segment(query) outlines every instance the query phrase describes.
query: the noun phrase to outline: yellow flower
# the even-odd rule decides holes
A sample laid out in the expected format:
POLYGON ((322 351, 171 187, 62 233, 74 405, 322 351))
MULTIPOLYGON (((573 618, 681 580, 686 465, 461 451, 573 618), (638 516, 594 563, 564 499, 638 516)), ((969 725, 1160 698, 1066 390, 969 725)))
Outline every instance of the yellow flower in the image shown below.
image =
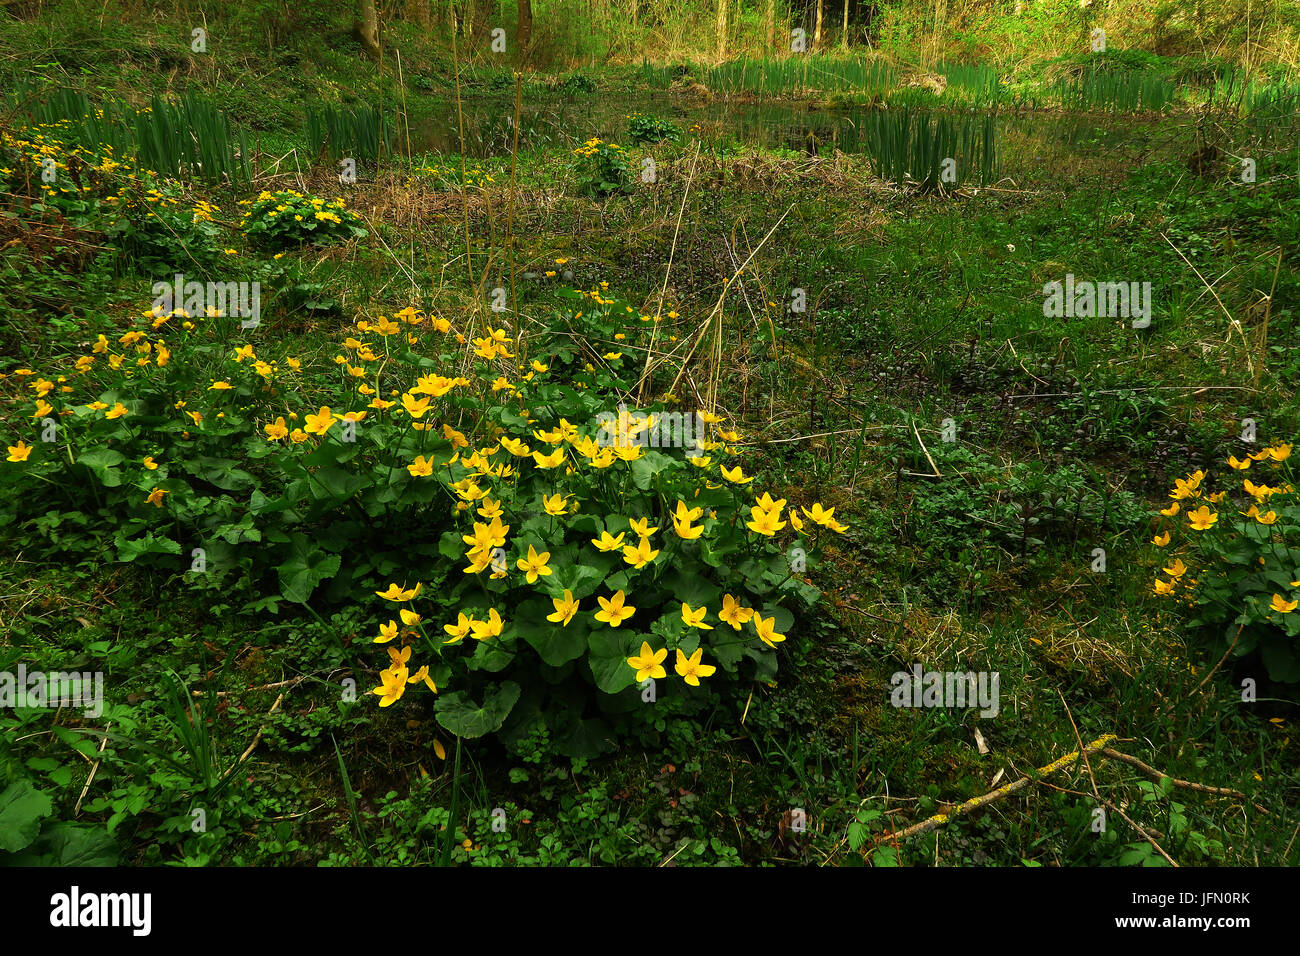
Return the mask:
POLYGON ((1160 510, 1160 514, 1168 517, 1172 517, 1179 513, 1181 507, 1177 502, 1173 502, 1169 508, 1160 510))
POLYGON ((405 467, 413 477, 428 476, 432 475, 433 470, 432 465, 432 461, 421 455, 416 457, 413 463, 405 467))
POLYGON ((755 505, 751 510, 751 520, 746 522, 746 526, 756 532, 767 536, 771 536, 786 526, 786 522, 779 519, 779 512, 766 511, 755 505))
POLYGON ((557 448, 554 452, 548 455, 544 455, 540 452, 534 451, 532 455, 538 467, 542 469, 549 469, 557 467, 564 462, 564 452, 563 448, 557 448))
POLYGON ((693 610, 688 603, 682 602, 681 613, 683 622, 688 626, 700 629, 713 629, 713 626, 704 623, 704 619, 707 612, 707 607, 702 606, 697 610, 693 610))
POLYGON ((427 412, 430 402, 428 397, 421 398, 417 400, 413 398, 410 392, 402 394, 401 401, 403 407, 412 418, 420 418, 427 412))
POLYGON ((418 596, 423 586, 419 583, 412 589, 404 589, 395 583, 391 583, 386 591, 376 591, 375 594, 384 599, 396 602, 404 602, 412 600, 418 596))
POLYGON ((567 510, 567 506, 566 497, 559 494, 553 494, 542 499, 545 512, 549 515, 554 516, 563 516, 567 510))
POLYGON ((413 684, 422 681, 427 685, 432 692, 437 693, 438 691, 436 685, 428 673, 428 665, 424 665, 407 679, 407 684, 413 684))
POLYGON ((1152 539, 1152 543, 1158 547, 1165 547, 1170 542, 1170 533, 1167 531, 1162 534, 1156 536, 1152 539))
POLYGON ((405 690, 407 682, 407 671, 405 667, 383 670, 380 675, 382 683, 380 687, 374 688, 372 693, 381 696, 380 707, 389 706, 401 698, 405 690))
POLYGON ((1245 470, 1251 467, 1252 461, 1248 456, 1245 460, 1239 460, 1234 456, 1228 456, 1227 463, 1235 470, 1245 470))
POLYGON ((661 551, 651 549, 649 539, 644 537, 639 539, 638 545, 634 547, 626 545, 623 549, 624 560, 635 568, 640 569, 646 564, 652 562, 661 551))
POLYGON ((1195 530, 1206 530, 1212 527, 1218 521, 1218 515, 1210 511, 1207 506, 1201 505, 1198 509, 1188 512, 1191 527, 1195 530))
POLYGON ((639 655, 631 657, 627 659, 628 664, 636 670, 636 679, 638 683, 650 678, 654 679, 666 677, 666 672, 661 663, 667 656, 667 647, 656 651, 652 649, 648 642, 643 641, 639 655))
POLYGON ((215 381, 209 388, 209 390, 228 390, 234 387, 225 381, 215 381))
POLYGON ((533 545, 529 545, 528 556, 517 559, 517 568, 526 573, 526 581, 530 584, 535 583, 539 576, 550 576, 554 570, 547 566, 551 552, 537 553, 533 545))
POLYGON ((162 503, 162 499, 164 495, 170 493, 168 490, 160 488, 153 489, 145 500, 145 503, 152 504, 161 509, 162 503))
POLYGON ((414 627, 419 624, 422 618, 418 613, 403 608, 399 610, 399 616, 403 624, 409 627, 414 627))
POLYGON ((1170 566, 1162 569, 1165 573, 1176 579, 1181 577, 1187 570, 1180 557, 1170 566))
POLYGON ((122 403, 117 402, 113 408, 105 413, 105 419, 114 419, 119 418, 127 414, 127 409, 122 403))
POLYGON ((556 611, 547 616, 547 620, 565 626, 570 622, 579 607, 579 602, 573 598, 572 591, 566 588, 562 599, 551 598, 556 611))
POLYGON ((1199 497, 1200 493, 1198 489, 1199 482, 1193 482, 1182 479, 1175 479, 1175 488, 1169 493, 1169 497, 1179 500, 1194 496, 1199 497))
POLYGON ((319 434, 324 435, 335 422, 331 410, 328 406, 321 406, 317 414, 308 413, 305 417, 305 430, 307 434, 319 434))
POLYGON ((686 656, 681 649, 677 647, 675 669, 688 685, 699 686, 699 678, 711 676, 716 670, 715 666, 702 663, 703 648, 697 648, 690 657, 686 656))
POLYGON ((1154 581, 1154 590, 1156 594, 1165 595, 1173 593, 1174 589, 1174 582, 1165 582, 1158 578, 1154 581))
POLYGON ((775 631, 775 616, 765 619, 760 615, 755 613, 753 620, 760 640, 774 648, 776 644, 785 640, 786 636, 775 631))
POLYGON ((386 625, 381 625, 379 636, 373 639, 373 643, 386 643, 395 639, 398 635, 398 627, 396 621, 390 619, 386 625))
POLYGON ((146 456, 142 461, 142 463, 147 470, 155 470, 159 467, 152 456, 146 456))
POLYGON ((477 640, 481 641, 500 636, 503 629, 503 622, 497 610, 494 608, 489 610, 489 617, 487 621, 474 621, 472 625, 472 636, 477 640))
POLYGON ((442 629, 452 637, 443 643, 452 644, 459 642, 471 634, 475 620, 460 611, 456 624, 445 624, 442 629))
POLYGON ((1284 461, 1290 456, 1292 449, 1292 445, 1288 443, 1275 446, 1265 449, 1273 461, 1280 462, 1284 461))
POLYGON ((737 599, 729 594, 723 596, 723 603, 719 615, 721 620, 730 624, 734 629, 739 631, 744 623, 750 621, 754 614, 753 609, 741 606, 737 599))
POLYGON ((1255 514, 1256 521, 1264 525, 1273 525, 1277 520, 1277 514, 1272 510, 1262 513, 1255 514))
POLYGON ((602 531, 600 537, 592 540, 597 549, 603 552, 609 552, 622 549, 626 532, 621 532, 616 536, 611 535, 608 531, 602 531))
POLYGON ((1282 613, 1288 613, 1294 610, 1300 605, 1300 601, 1295 600, 1287 601, 1281 594, 1273 593, 1270 609, 1282 613))
POLYGON ((264 426, 268 441, 274 441, 286 437, 289 433, 284 417, 280 415, 275 422, 264 426))
POLYGON ((597 597, 601 609, 595 612, 594 616, 597 621, 606 622, 612 627, 618 627, 625 620, 631 617, 636 610, 635 606, 625 605, 625 595, 623 590, 619 590, 611 598, 597 597))
POLYGON ((632 531, 639 536, 647 539, 659 530, 658 526, 652 528, 648 527, 649 518, 643 518, 639 519, 628 519, 629 525, 632 531))
POLYGON ((719 468, 722 475, 729 482, 740 484, 744 484, 754 481, 753 476, 745 477, 742 469, 740 465, 730 468, 724 465, 719 468))
POLYGON ((28 459, 34 447, 26 445, 24 441, 20 440, 16 446, 8 446, 8 456, 7 461, 12 462, 22 462, 28 459))

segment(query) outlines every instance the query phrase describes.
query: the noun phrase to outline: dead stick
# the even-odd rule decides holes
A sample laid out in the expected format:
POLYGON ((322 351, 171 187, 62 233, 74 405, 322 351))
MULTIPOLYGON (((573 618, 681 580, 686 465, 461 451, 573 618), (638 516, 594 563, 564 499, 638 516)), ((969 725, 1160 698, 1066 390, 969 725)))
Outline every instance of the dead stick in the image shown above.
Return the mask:
MULTIPOLYGON (((86 782, 74 807, 74 817, 79 814, 80 807, 95 777, 102 758, 97 758, 90 771, 86 782)), ((102 754, 108 742, 108 737, 104 736, 98 749, 98 754, 102 754)), ((105 727, 105 735, 112 723, 108 722, 105 727)))
POLYGON ((1227 788, 1214 787, 1180 779, 1174 777, 1146 764, 1137 758, 1107 747, 1102 750, 1103 755, 1130 765, 1157 782, 1161 782, 1166 779, 1171 780, 1174 786, 1215 795, 1232 797, 1244 800, 1248 799, 1245 794, 1235 790, 1227 788))
MULTIPOLYGON (((1039 778, 1059 771, 1077 762, 1081 752, 1077 751, 1066 755, 1036 772, 981 796, 973 798, 959 805, 950 813, 940 813, 900 831, 896 831, 883 835, 872 842, 871 849, 886 841, 899 840, 937 828, 959 815, 977 809, 1002 798, 1027 786, 1039 778)), ((1118 737, 1113 734, 1106 734, 1090 743, 1084 750, 1089 753, 1096 753, 1118 737)))
MULTIPOLYGON (((263 737, 264 726, 259 728, 253 741, 227 773, 233 773, 251 754, 263 737)), ((268 712, 267 717, 275 713, 283 699, 284 694, 281 693, 268 712)))

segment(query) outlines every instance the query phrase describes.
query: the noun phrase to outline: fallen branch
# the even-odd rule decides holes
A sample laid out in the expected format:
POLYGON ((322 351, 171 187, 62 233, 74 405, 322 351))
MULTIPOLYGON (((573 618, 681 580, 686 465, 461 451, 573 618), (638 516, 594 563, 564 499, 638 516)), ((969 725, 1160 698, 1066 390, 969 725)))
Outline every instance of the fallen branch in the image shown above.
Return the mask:
POLYGON ((1123 762, 1137 769, 1158 783, 1166 779, 1172 781, 1173 786, 1219 796, 1228 796, 1244 800, 1248 799, 1244 793, 1228 788, 1215 787, 1175 778, 1144 763, 1140 760, 1132 756, 1107 747, 1102 750, 1103 756, 1123 762))
POLYGON ((1083 750, 1070 753, 1029 775, 981 796, 973 798, 959 805, 949 813, 940 813, 900 831, 895 831, 882 835, 872 842, 869 848, 873 849, 884 842, 904 839, 936 828, 963 814, 982 807, 1001 799, 1027 786, 1042 777, 1052 774, 1075 764, 1083 753, 1096 753, 1118 738, 1113 734, 1106 734, 1090 743, 1083 750))

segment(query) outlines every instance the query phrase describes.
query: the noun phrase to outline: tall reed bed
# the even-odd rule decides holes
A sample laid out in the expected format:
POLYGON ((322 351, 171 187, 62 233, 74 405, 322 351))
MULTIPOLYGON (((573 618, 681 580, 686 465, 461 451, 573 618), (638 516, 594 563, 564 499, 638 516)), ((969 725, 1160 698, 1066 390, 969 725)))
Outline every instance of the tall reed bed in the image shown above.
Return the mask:
POLYGON ((306 108, 304 132, 310 154, 317 155, 323 150, 333 159, 345 157, 373 161, 392 148, 394 137, 394 124, 391 117, 386 117, 378 107, 361 107, 350 109, 326 106, 306 108))
POLYGON ((119 103, 92 104, 83 92, 64 88, 44 90, 29 86, 16 89, 10 101, 38 124, 60 124, 64 135, 87 147, 111 146, 116 156, 132 158, 139 166, 177 178, 248 183, 253 178, 252 161, 245 132, 234 129, 227 116, 218 107, 189 93, 174 101, 155 96, 148 107, 138 108, 119 103))
POLYGON ((910 180, 926 191, 965 183, 988 184, 996 178, 998 159, 996 118, 989 114, 971 116, 929 113, 904 109, 867 113, 841 133, 843 150, 863 153, 870 157, 878 175, 889 181, 902 183, 910 180), (951 182, 945 181, 946 160, 953 160, 951 182))

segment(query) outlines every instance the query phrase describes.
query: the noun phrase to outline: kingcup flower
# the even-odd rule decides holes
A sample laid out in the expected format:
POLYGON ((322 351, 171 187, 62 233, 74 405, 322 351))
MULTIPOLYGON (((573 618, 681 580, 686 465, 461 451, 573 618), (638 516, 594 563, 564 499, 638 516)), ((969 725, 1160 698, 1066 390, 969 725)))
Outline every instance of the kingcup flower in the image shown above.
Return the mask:
POLYGON ((648 642, 643 642, 639 654, 627 659, 627 663, 636 670, 636 679, 639 684, 649 678, 657 679, 666 677, 666 672, 662 665, 668 653, 667 648, 656 650, 652 649, 648 642))

